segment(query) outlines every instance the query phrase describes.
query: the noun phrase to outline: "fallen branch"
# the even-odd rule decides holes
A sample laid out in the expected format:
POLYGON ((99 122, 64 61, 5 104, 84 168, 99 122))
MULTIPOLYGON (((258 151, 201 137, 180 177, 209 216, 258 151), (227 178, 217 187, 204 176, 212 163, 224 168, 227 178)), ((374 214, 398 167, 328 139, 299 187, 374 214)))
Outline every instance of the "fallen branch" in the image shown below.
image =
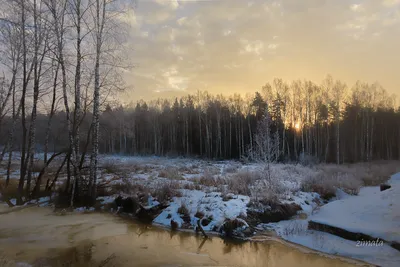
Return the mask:
POLYGON ((46 163, 45 165, 40 172, 36 180, 36 183, 31 195, 31 198, 34 198, 38 196, 40 189, 41 181, 42 177, 45 173, 48 167, 52 161, 54 159, 58 156, 66 152, 63 151, 61 152, 59 152, 52 155, 46 163))
POLYGON ((66 155, 62 163, 57 171, 53 180, 51 184, 49 185, 51 186, 48 186, 50 179, 50 177, 48 180, 46 185, 46 189, 44 190, 49 191, 51 191, 56 182, 59 175, 59 174, 64 166, 67 160, 68 156, 69 155, 66 155))
POLYGON ((108 263, 116 257, 114 253, 113 253, 100 263, 98 267, 103 267, 107 265, 107 263, 108 263))

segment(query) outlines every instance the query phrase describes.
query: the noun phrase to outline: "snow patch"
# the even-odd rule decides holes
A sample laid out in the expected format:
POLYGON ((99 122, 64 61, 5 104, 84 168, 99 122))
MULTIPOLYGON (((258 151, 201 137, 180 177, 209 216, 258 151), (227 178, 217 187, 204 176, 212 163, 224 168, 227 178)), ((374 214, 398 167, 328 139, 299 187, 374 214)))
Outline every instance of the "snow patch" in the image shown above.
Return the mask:
POLYGON ((390 267, 396 267, 400 261, 400 253, 385 243, 381 246, 357 246, 357 242, 344 239, 328 233, 311 230, 307 230, 308 221, 304 220, 292 220, 290 221, 283 221, 266 225, 262 225, 266 229, 274 228, 281 238, 291 242, 305 246, 309 248, 334 255, 338 255, 361 260, 381 266, 390 267))
POLYGON ((196 190, 189 190, 181 189, 182 197, 175 197, 169 207, 168 207, 153 221, 163 225, 170 226, 171 219, 178 223, 180 227, 183 222, 180 214, 178 214, 178 210, 181 205, 185 205, 187 208, 191 217, 191 226, 196 227, 198 218, 193 216, 199 211, 203 213, 205 218, 210 218, 210 223, 202 228, 206 231, 211 231, 215 228, 219 228, 226 219, 234 219, 240 216, 246 216, 247 205, 251 199, 247 196, 239 195, 233 195, 233 198, 227 201, 223 201, 223 198, 221 194, 216 192, 208 193, 196 190))
POLYGON ((393 241, 400 242, 400 181, 400 174, 392 176, 391 182, 392 188, 381 192, 378 187, 372 187, 364 188, 359 196, 350 196, 346 198, 328 203, 319 209, 319 212, 312 216, 310 219, 316 222, 344 229, 351 232, 360 232, 376 238, 381 238, 388 241, 393 241))

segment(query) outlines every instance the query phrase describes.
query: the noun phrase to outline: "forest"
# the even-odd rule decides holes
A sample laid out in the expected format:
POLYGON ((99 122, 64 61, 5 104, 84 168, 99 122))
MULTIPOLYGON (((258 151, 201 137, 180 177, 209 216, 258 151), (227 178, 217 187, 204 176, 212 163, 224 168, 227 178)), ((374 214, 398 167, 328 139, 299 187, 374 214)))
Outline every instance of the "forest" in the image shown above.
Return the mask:
MULTIPOLYGON (((261 88, 260 92, 244 96, 237 94, 229 97, 200 92, 180 98, 152 100, 148 102, 142 100, 126 106, 104 102, 100 118, 99 152, 113 154, 201 157, 211 159, 244 159, 252 160, 252 153, 259 144, 256 139, 261 120, 268 114, 271 121, 268 133, 277 145, 275 161, 285 162, 289 161, 351 163, 363 161, 400 159, 400 109, 395 103, 395 96, 389 94, 378 83, 370 84, 359 82, 349 89, 343 83, 328 76, 321 85, 308 81, 295 81, 288 83, 280 79, 275 79, 261 88)), ((56 110, 50 119, 50 114, 38 114, 36 146, 39 152, 62 151, 68 142, 67 126, 65 122, 65 110, 56 110), (47 129, 48 121, 52 120, 51 129, 47 129)), ((86 152, 91 150, 90 138, 91 112, 86 112, 80 126, 80 151, 86 152)), ((3 123, 2 140, 6 141, 7 129, 12 126, 12 118, 6 116, 3 123)), ((14 150, 20 150, 21 136, 15 136, 14 150)), ((16 127, 16 133, 21 131, 16 127)))

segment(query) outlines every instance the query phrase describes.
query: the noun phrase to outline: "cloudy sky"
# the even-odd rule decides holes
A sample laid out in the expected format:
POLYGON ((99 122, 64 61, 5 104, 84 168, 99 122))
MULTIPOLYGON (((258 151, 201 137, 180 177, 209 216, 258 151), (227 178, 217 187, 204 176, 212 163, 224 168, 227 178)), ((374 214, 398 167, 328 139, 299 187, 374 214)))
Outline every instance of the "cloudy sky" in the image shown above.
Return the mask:
POLYGON ((126 81, 130 88, 125 99, 135 100, 186 94, 200 90, 226 94, 254 92, 261 89, 262 85, 276 77, 288 80, 307 78, 319 83, 328 73, 350 85, 359 80, 370 82, 378 81, 390 92, 400 94, 400 0, 284 0, 280 1, 260 0, 138 0, 135 10, 131 12, 129 19, 132 25, 130 40, 132 48, 129 56, 137 67, 125 75, 126 81))

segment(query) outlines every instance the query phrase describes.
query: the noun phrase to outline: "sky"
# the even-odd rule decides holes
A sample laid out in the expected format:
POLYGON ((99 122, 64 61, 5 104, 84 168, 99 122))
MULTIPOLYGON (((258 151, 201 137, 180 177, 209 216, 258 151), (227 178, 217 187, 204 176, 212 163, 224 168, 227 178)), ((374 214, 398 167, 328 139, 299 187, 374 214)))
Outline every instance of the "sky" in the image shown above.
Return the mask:
POLYGON ((129 32, 129 58, 135 67, 123 75, 127 86, 123 101, 179 96, 206 90, 214 94, 253 93, 260 90, 265 83, 270 82, 276 77, 289 81, 296 79, 308 79, 320 84, 328 73, 352 86, 357 80, 373 83, 377 81, 390 92, 400 95, 400 0, 284 0, 280 1, 260 0, 137 0, 136 7, 127 15, 131 28, 129 32))

